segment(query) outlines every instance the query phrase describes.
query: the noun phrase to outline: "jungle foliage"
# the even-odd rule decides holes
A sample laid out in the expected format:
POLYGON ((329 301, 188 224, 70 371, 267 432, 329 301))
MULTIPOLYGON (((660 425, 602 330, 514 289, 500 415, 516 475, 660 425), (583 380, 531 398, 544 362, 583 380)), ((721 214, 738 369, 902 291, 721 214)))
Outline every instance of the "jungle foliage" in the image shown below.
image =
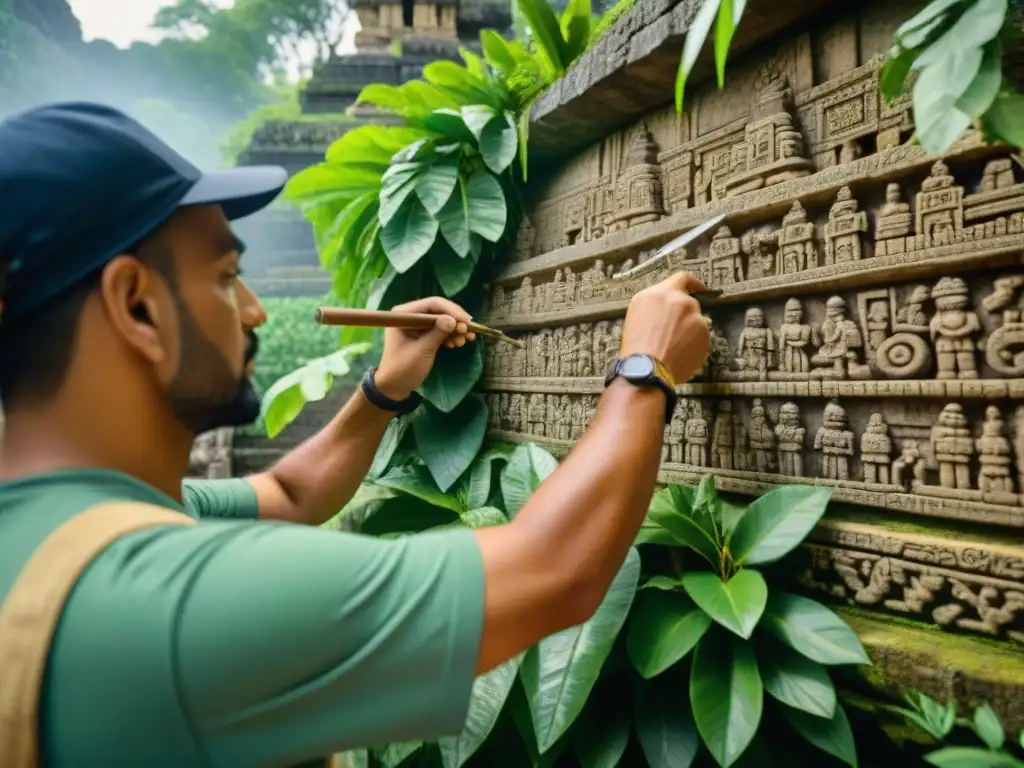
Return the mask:
MULTIPOLYGON (((1004 75, 1005 55, 1011 46, 1020 42, 1019 24, 1010 13, 1011 0, 932 0, 916 15, 899 27, 880 78, 881 92, 890 101, 910 90, 916 129, 915 138, 929 153, 943 153, 972 126, 980 128, 987 141, 1000 141, 1015 147, 1024 147, 1024 98, 1004 75)), ((726 63, 731 42, 745 10, 748 0, 706 0, 695 17, 685 41, 676 79, 675 96, 677 111, 683 112, 685 86, 713 24, 715 62, 719 88, 724 87, 726 63)))

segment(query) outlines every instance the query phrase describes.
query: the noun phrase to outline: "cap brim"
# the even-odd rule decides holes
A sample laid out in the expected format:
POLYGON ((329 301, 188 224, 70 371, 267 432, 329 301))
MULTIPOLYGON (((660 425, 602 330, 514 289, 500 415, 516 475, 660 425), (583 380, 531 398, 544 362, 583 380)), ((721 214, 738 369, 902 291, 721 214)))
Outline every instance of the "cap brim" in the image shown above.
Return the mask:
POLYGON ((220 204, 227 219, 234 220, 253 214, 269 205, 280 193, 287 182, 288 174, 284 168, 276 166, 252 166, 215 172, 205 173, 180 202, 180 206, 220 204))

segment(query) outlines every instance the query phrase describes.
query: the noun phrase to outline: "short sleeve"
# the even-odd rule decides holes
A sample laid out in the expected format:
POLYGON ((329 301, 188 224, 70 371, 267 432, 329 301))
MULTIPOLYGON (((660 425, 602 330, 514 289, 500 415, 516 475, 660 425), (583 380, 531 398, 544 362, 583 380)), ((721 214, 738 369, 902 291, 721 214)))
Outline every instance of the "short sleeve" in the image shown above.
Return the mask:
POLYGON ((259 516, 258 499, 254 486, 246 480, 239 478, 212 480, 184 480, 182 488, 182 494, 185 507, 193 517, 204 518, 237 519, 254 520, 259 516))
POLYGON ((212 521, 199 527, 137 534, 116 543, 91 566, 76 589, 56 635, 47 688, 47 742, 57 766, 74 765, 75 755, 96 755, 119 744, 113 764, 131 754, 135 764, 174 765, 201 763, 222 766, 292 764, 361 746, 455 734, 465 723, 483 628, 484 572, 479 548, 471 530, 446 530, 389 541, 286 524, 212 521), (142 723, 161 723, 155 734, 142 723), (140 737, 119 739, 123 729, 140 737))

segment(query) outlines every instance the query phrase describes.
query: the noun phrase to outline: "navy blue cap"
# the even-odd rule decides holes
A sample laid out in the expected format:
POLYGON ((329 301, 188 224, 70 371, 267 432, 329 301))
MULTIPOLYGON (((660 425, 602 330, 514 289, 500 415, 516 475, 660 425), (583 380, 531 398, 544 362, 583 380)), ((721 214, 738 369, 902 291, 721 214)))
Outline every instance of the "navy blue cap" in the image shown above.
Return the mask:
POLYGON ((6 281, 0 280, 4 320, 10 320, 34 310, 145 238, 182 206, 219 204, 229 220, 250 215, 270 204, 286 184, 287 172, 281 167, 246 167, 211 173, 202 172, 134 119, 110 107, 87 103, 62 103, 34 109, 0 123, 0 275, 6 266, 6 281))

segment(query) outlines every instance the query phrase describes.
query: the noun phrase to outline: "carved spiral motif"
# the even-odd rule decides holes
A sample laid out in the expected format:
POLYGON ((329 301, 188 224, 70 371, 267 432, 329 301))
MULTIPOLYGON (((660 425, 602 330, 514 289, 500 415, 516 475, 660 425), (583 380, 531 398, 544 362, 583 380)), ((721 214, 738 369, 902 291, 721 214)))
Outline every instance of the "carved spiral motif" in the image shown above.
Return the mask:
POLYGON ((920 336, 910 333, 897 333, 883 342, 876 351, 876 359, 878 366, 887 377, 897 379, 910 379, 918 377, 928 370, 932 362, 931 350, 927 342, 920 336))
POLYGON ((986 360, 989 366, 1004 376, 1013 377, 1024 376, 1024 324, 1015 323, 1005 325, 993 331, 986 344, 986 360))

